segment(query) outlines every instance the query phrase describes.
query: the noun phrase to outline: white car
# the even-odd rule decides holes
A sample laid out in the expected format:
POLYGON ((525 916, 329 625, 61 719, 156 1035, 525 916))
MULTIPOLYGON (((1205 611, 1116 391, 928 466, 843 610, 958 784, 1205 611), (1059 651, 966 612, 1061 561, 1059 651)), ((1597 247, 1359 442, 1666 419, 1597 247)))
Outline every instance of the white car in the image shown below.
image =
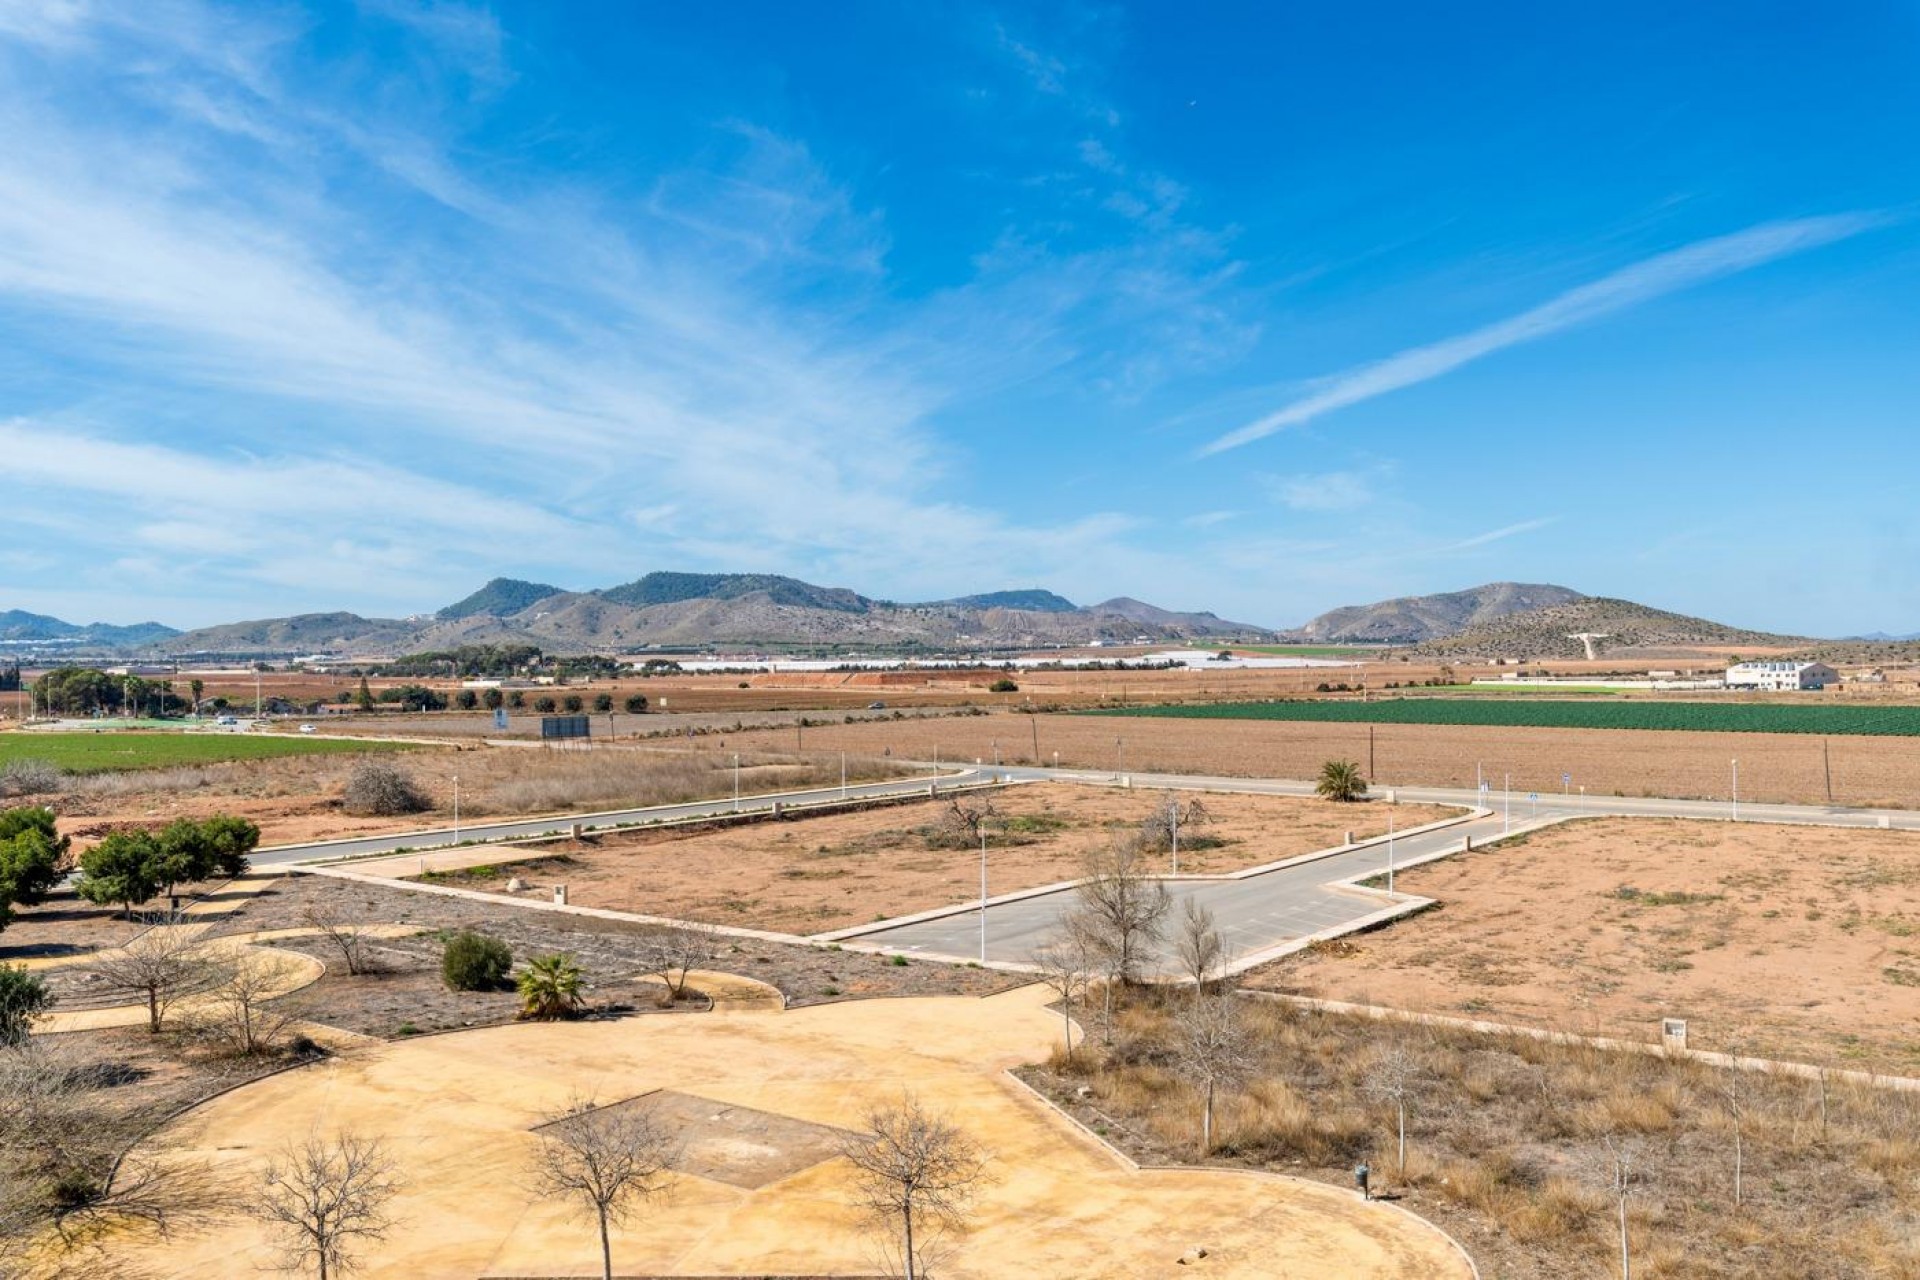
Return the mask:
POLYGON ((299 732, 303 734, 312 734, 316 732, 316 726, 311 723, 299 725, 299 732))

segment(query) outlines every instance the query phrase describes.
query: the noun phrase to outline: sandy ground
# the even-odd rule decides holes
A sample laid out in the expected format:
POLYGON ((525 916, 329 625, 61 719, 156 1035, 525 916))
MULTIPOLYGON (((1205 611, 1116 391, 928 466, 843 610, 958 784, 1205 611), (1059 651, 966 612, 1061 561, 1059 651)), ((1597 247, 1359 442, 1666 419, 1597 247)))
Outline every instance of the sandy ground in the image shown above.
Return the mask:
MULTIPOLYGON (((1822 739, 1809 735, 1784 735, 1436 726, 1378 726, 1370 739, 1367 725, 1074 716, 1010 714, 809 728, 805 734, 810 749, 967 761, 992 758, 996 746, 1009 763, 1031 763, 1037 734, 1040 762, 1107 771, 1180 772, 1243 777, 1312 778, 1328 758, 1353 760, 1378 784, 1474 786, 1477 763, 1498 790, 1510 772, 1516 793, 1559 791, 1563 772, 1591 793, 1725 798, 1731 787, 1730 760, 1739 759, 1740 797, 1757 801, 1817 803, 1827 799, 1822 739)), ((1864 806, 1920 807, 1920 739, 1836 736, 1828 740, 1834 803, 1864 806)), ((791 733, 728 734, 730 745, 792 747, 791 733)))
MULTIPOLYGON (((526 1191, 525 1169, 543 1117, 583 1091, 606 1103, 671 1090, 690 1153, 718 1153, 725 1168, 678 1176, 660 1210, 638 1213, 613 1239, 616 1271, 628 1275, 872 1274, 874 1240, 853 1210, 848 1168, 840 1158, 816 1159, 833 1132, 858 1126, 867 1109, 896 1102, 905 1090, 950 1119, 991 1153, 992 1180, 980 1189, 971 1226, 939 1273, 952 1278, 1140 1277, 1185 1274, 1176 1259, 1196 1244, 1208 1248, 1204 1272, 1223 1277, 1468 1277, 1471 1269, 1447 1238, 1411 1215, 1306 1181, 1219 1170, 1134 1172, 1004 1076, 1005 1067, 1043 1055, 1059 1029, 1043 988, 1027 988, 991 1000, 937 999, 851 1003, 798 1011, 501 1027, 393 1044, 273 1077, 216 1099, 171 1126, 172 1136, 234 1178, 253 1183, 274 1151, 313 1132, 352 1132, 381 1140, 407 1180, 392 1209, 407 1227, 366 1250, 365 1276, 597 1275, 597 1241, 588 1222, 526 1191), (727 1152, 737 1131, 780 1150, 760 1153, 760 1164, 798 1170, 766 1182, 727 1152)), ((263 1266, 271 1256, 257 1226, 238 1221, 206 1235, 116 1250, 130 1263, 151 1262, 170 1274, 221 1274, 263 1266)))
MULTIPOLYGON (((550 898, 553 884, 567 884, 570 903, 809 935, 978 898, 979 860, 977 848, 930 848, 922 830, 938 825, 950 802, 940 800, 679 835, 666 832, 634 833, 537 846, 543 861, 505 866, 501 851, 475 850, 429 858, 427 865, 460 860, 500 867, 500 874, 462 875, 441 882, 502 893, 510 875, 523 879, 528 896, 550 898)), ((989 891, 995 895, 1074 878, 1083 854, 1134 828, 1166 800, 1166 793, 1043 783, 992 792, 992 802, 1009 830, 988 836, 989 891)), ((1199 799, 1212 821, 1187 830, 1181 872, 1217 873, 1255 866, 1341 844, 1349 830, 1358 838, 1386 832, 1390 812, 1384 803, 1353 805, 1281 797, 1180 793, 1183 806, 1199 799)), ((1457 809, 1401 804, 1392 809, 1393 820, 1402 830, 1453 815, 1457 809)), ((353 865, 359 873, 412 877, 423 863, 413 856, 353 865)))
POLYGON ((1647 820, 1592 820, 1557 826, 1508 846, 1444 860, 1400 875, 1401 889, 1438 899, 1443 906, 1376 933, 1334 943, 1251 975, 1252 984, 1317 996, 1651 1040, 1663 1016, 1688 1019, 1690 1046, 1915 1075, 1920 1065, 1920 836, 1911 833, 1647 820))

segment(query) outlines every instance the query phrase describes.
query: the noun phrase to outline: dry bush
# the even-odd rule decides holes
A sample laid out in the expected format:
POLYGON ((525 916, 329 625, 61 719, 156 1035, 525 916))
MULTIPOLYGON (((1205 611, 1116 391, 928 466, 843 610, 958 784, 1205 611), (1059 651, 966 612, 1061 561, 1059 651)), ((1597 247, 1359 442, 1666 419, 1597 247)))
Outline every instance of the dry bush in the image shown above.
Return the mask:
POLYGON ((68 781, 68 775, 56 765, 44 760, 23 758, 12 760, 0 767, 0 797, 11 798, 50 794, 61 790, 68 781))
POLYGON ((431 807, 431 802, 416 784, 410 774, 391 761, 375 757, 367 757, 357 761, 349 774, 343 794, 342 807, 349 813, 370 816, 390 816, 422 812, 431 807))
MULTIPOLYGON (((731 795, 733 784, 732 753, 643 753, 621 750, 515 752, 511 777, 482 780, 462 802, 474 815, 647 807, 731 795)), ((839 762, 768 753, 742 753, 743 791, 762 792, 834 785, 841 781, 839 762)), ((847 777, 851 783, 901 775, 902 768, 880 760, 849 758, 847 777)))

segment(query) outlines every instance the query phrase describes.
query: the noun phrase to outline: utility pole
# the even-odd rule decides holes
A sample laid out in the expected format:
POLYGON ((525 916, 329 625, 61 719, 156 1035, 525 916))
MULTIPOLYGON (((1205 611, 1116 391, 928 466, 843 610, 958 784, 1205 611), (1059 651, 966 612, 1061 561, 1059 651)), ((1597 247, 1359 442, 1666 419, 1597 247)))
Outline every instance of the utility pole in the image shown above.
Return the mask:
POLYGON ((1178 854, 1179 818, 1179 806, 1177 795, 1169 796, 1171 845, 1172 857, 1172 874, 1177 876, 1179 872, 1178 854))
POLYGON ((1037 713, 1030 712, 1030 726, 1032 733, 1032 758, 1034 764, 1037 768, 1041 763, 1040 750, 1038 745, 1037 730, 1037 713))
POLYGON ((844 801, 848 794, 846 754, 844 750, 840 753, 840 762, 841 782, 840 787, 841 797, 844 801))
POLYGON ((1833 802, 1833 795, 1829 749, 1829 741, 1823 737, 1822 742, 1823 768, 1825 779, 1826 800, 1830 806, 1833 802))
POLYGON ((740 810, 740 754, 736 751, 733 756, 733 809, 737 814, 740 810))
POLYGON ((1504 805, 1503 834, 1509 834, 1511 829, 1511 776, 1510 771, 1505 774, 1504 789, 1504 805))
POLYGON ((255 674, 256 684, 256 719, 263 718, 263 699, 261 677, 261 673, 256 666, 255 674))
POLYGON ((453 813, 454 843, 458 844, 460 840, 460 804, 459 777, 455 774, 452 778, 453 792, 453 813))
POLYGON ((1732 821, 1738 821, 1738 762, 1736 757, 1732 762, 1732 791, 1731 795, 1732 821))
POLYGON ((1388 883, 1387 890, 1390 895, 1394 894, 1395 874, 1395 823, 1393 813, 1389 809, 1388 874, 1388 883))

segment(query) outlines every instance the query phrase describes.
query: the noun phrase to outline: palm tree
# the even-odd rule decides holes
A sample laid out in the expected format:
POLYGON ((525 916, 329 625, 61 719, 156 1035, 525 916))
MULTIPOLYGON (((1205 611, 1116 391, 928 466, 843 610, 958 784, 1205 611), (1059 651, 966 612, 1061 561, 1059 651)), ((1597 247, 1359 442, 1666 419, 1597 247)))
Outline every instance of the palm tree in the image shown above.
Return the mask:
POLYGON ((523 1002, 521 1017, 536 1020, 559 1020, 576 1012, 584 1002, 585 984, 581 967, 568 955, 556 953, 532 958, 517 979, 518 990, 523 1002))
POLYGON ((1361 772, 1357 762, 1330 760, 1323 763, 1316 786, 1317 795, 1327 799, 1342 802, 1354 802, 1362 798, 1368 790, 1368 784, 1361 772))

